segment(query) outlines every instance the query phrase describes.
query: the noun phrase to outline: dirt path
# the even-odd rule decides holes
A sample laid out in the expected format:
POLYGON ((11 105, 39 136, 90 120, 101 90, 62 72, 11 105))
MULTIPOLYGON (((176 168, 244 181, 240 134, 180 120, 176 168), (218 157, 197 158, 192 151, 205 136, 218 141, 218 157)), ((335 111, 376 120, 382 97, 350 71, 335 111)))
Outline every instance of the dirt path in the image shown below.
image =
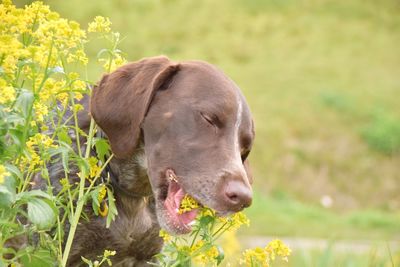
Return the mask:
MULTIPOLYGON (((373 250, 387 250, 387 246, 389 246, 392 252, 400 249, 400 241, 392 241, 388 242, 384 241, 366 241, 360 240, 356 241, 350 240, 330 240, 326 239, 306 238, 289 237, 285 238, 279 238, 293 250, 307 250, 314 249, 323 250, 328 249, 329 245, 334 251, 345 252, 362 253, 369 252, 373 250)), ((248 236, 239 238, 244 247, 257 247, 255 246, 263 247, 270 241, 275 238, 266 236, 248 236)))

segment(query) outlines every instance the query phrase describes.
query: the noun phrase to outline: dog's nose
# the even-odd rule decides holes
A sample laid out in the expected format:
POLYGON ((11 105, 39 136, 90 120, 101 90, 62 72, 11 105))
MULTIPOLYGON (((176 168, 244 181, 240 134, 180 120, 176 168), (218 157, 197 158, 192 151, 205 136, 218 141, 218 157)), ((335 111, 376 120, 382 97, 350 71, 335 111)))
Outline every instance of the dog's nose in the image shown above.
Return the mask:
POLYGON ((224 190, 224 197, 225 203, 227 206, 229 210, 237 212, 245 208, 250 206, 252 201, 252 192, 251 188, 244 184, 243 182, 235 180, 230 180, 232 181, 228 181, 224 190))

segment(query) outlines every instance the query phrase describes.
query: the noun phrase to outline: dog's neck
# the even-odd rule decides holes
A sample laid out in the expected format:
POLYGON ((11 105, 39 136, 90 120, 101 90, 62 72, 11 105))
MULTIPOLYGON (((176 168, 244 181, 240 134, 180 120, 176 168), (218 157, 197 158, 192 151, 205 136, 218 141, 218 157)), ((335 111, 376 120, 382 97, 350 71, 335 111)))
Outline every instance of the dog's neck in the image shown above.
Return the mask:
POLYGON ((143 146, 140 145, 135 151, 134 155, 128 159, 120 159, 114 158, 110 161, 108 169, 110 173, 111 183, 118 194, 134 198, 139 198, 148 197, 152 195, 152 191, 147 173, 147 163, 146 158, 144 152, 143 146))

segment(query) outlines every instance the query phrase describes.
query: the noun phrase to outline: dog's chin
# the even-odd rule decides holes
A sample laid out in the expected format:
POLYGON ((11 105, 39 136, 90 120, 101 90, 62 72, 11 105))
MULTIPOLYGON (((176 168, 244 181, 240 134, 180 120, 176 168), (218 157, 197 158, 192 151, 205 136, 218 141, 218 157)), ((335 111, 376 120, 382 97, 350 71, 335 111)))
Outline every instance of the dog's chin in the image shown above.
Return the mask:
MULTIPOLYGON (((191 221, 186 223, 179 218, 179 214, 177 215, 170 214, 169 210, 163 209, 158 209, 157 211, 157 215, 159 223, 161 228, 174 235, 179 235, 186 234, 190 233, 192 229, 191 225, 194 223, 194 219, 191 221)), ((196 214, 197 216, 197 211, 196 214)), ((194 218, 196 217, 195 215, 194 218)))
MULTIPOLYGON (((171 169, 167 169, 164 177, 160 177, 164 180, 162 184, 155 193, 156 197, 156 213, 160 227, 170 233, 175 235, 184 234, 191 232, 194 223, 199 211, 199 208, 182 213, 178 212, 183 199, 187 193, 183 187, 179 183, 179 179, 171 169)), ((225 217, 234 213, 234 211, 224 210, 223 208, 219 208, 210 198, 202 198, 192 195, 190 196, 198 201, 199 206, 206 206, 212 208, 215 212, 216 216, 221 217, 225 217)))

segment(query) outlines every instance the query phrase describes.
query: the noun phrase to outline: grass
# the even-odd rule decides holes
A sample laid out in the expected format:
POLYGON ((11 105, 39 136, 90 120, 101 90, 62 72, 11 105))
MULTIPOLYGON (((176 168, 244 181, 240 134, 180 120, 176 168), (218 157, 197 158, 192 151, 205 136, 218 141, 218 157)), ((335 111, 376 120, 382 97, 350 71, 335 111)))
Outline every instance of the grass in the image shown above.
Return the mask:
POLYGON ((343 267, 366 266, 377 267, 396 266, 400 261, 400 256, 397 254, 391 257, 386 248, 371 248, 371 251, 362 253, 346 252, 340 252, 334 251, 334 243, 321 250, 299 250, 294 252, 289 261, 289 263, 283 262, 279 262, 275 265, 276 267, 280 266, 307 267, 313 266, 320 267, 335 267, 339 266, 343 267))
POLYGON ((320 205, 309 205, 290 198, 285 194, 279 193, 266 197, 257 192, 255 196, 253 204, 247 211, 252 225, 248 228, 243 229, 241 234, 250 235, 261 235, 283 237, 295 237, 322 238, 336 240, 361 240, 392 241, 400 239, 400 214, 383 212, 376 209, 368 209, 343 212, 339 213, 323 207, 320 205))
MULTIPOLYGON (((400 21, 398 0, 371 1, 339 1, 329 0, 301 1, 285 0, 181 1, 107 0, 89 1, 47 1, 61 15, 85 24, 97 15, 108 16, 125 38, 122 47, 131 61, 142 57, 165 54, 175 60, 202 59, 220 66, 244 91, 255 119, 257 137, 250 157, 258 193, 249 214, 254 226, 247 233, 262 234, 371 239, 399 238, 400 180, 400 154, 387 148, 387 141, 397 135, 400 110, 398 95, 400 87, 399 71, 400 67, 400 21), (333 198, 332 211, 318 207, 319 199, 327 194, 333 198), (376 120, 372 111, 384 106, 386 120, 376 120)), ((101 73, 99 69, 90 69, 93 75, 100 77, 101 73)), ((316 263, 302 266, 323 266, 316 263)), ((305 257, 313 258, 314 254, 305 257)))

